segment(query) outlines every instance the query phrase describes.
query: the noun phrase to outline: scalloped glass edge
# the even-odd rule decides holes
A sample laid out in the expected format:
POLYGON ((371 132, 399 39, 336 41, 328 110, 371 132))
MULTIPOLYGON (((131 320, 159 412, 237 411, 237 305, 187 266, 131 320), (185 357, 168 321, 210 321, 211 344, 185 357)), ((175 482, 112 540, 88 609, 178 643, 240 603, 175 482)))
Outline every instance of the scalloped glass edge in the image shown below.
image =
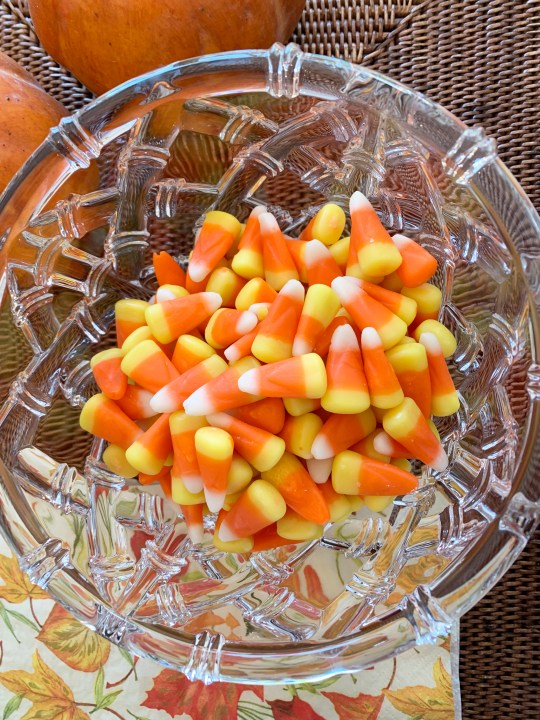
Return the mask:
MULTIPOLYGON (((360 670, 418 644, 432 643, 449 632, 459 618, 491 589, 522 551, 540 518, 540 489, 534 482, 537 469, 528 463, 538 445, 539 407, 540 393, 531 393, 532 408, 529 417, 529 437, 537 439, 526 447, 519 464, 520 491, 508 497, 506 511, 470 550, 466 567, 449 566, 432 589, 421 586, 404 600, 400 608, 374 620, 360 632, 341 640, 318 644, 278 644, 272 647, 229 643, 218 635, 203 631, 193 638, 179 632, 124 620, 97 598, 91 585, 75 570, 66 566, 66 552, 58 541, 45 537, 37 522, 23 522, 18 515, 5 479, 6 469, 0 463, 0 525, 5 538, 29 576, 86 625, 130 651, 183 671, 192 680, 267 683, 317 681, 341 673, 360 670)), ((16 234, 17 218, 10 209, 23 199, 34 216, 72 173, 87 166, 103 147, 126 130, 129 124, 115 124, 115 108, 151 103, 150 89, 167 94, 167 83, 225 70, 238 74, 240 84, 227 87, 227 92, 263 90, 278 98, 299 95, 306 69, 311 71, 304 87, 321 99, 357 96, 375 89, 388 109, 392 101, 420 133, 424 119, 447 134, 445 170, 468 188, 520 254, 522 242, 529 251, 519 259, 531 291, 531 309, 540 307, 540 220, 528 198, 495 152, 494 145, 479 128, 470 129, 438 104, 381 74, 344 61, 300 52, 296 45, 275 45, 269 50, 253 50, 221 53, 175 63, 130 81, 96 99, 72 117, 64 118, 16 175, 0 199, 0 250, 16 234), (45 168, 49 192, 33 207, 31 188, 38 178, 42 180, 45 168), (325 86, 312 83, 316 77, 325 77, 325 86), (266 85, 248 82, 264 76, 266 85), (507 227, 510 208, 512 233, 507 227), (504 193, 504 204, 499 200, 501 189, 504 193)), ((539 330, 536 311, 532 311, 533 362, 537 363, 539 330)), ((0 279, 1 294, 5 293, 5 272, 0 279)), ((430 135, 422 135, 429 148, 430 135)))

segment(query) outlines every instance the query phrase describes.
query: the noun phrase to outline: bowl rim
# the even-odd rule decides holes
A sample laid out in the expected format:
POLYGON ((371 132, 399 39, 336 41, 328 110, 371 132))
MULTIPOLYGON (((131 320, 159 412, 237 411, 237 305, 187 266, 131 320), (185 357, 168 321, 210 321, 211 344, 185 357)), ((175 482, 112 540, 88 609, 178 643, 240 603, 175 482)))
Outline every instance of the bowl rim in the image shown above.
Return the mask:
MULTIPOLYGON (((243 671, 236 673, 234 666, 237 660, 253 660, 254 654, 269 661, 264 670, 256 670, 256 683, 284 682, 274 674, 282 670, 290 682, 322 678, 359 669, 405 649, 416 643, 435 642, 440 632, 448 631, 459 617, 483 597, 517 558, 538 521, 540 502, 538 498, 524 498, 529 524, 509 532, 506 550, 500 549, 498 563, 487 576, 481 573, 470 579, 470 589, 460 599, 455 592, 439 595, 436 591, 442 586, 452 587, 457 568, 451 564, 430 590, 422 586, 397 609, 370 623, 361 630, 343 638, 314 644, 302 643, 249 644, 224 642, 214 647, 206 636, 189 641, 194 635, 163 627, 157 629, 140 621, 131 621, 126 635, 119 640, 133 652, 156 658, 154 646, 146 643, 130 625, 163 638, 172 636, 191 650, 180 667, 189 676, 209 681, 220 679, 235 682, 247 682, 243 671), (308 670, 304 661, 301 672, 296 666, 301 656, 307 658, 308 670), (296 665, 285 662, 292 657, 296 665)), ((340 90, 345 98, 355 83, 367 86, 374 82, 398 96, 410 99, 415 110, 427 111, 433 119, 445 126, 453 126, 459 138, 467 137, 485 151, 475 175, 488 165, 497 175, 519 207, 531 229, 540 239, 540 219, 530 201, 511 173, 496 155, 494 148, 481 130, 472 130, 447 110, 424 95, 376 71, 339 59, 303 52, 295 45, 284 46, 278 43, 268 50, 242 50, 212 54, 175 62, 128 81, 100 96, 72 115, 63 119, 17 173, 0 198, 0 248, 5 249, 12 234, 13 217, 9 213, 9 209, 38 168, 53 155, 64 163, 58 176, 60 184, 88 161, 97 146, 88 129, 97 115, 101 115, 120 102, 130 102, 135 91, 142 95, 157 84, 198 73, 204 74, 214 69, 226 71, 255 62, 268 65, 270 75, 278 73, 280 83, 300 92, 300 71, 310 65, 313 71, 329 71, 345 83, 340 90), (65 145, 74 153, 80 152, 80 163, 66 162, 65 145)), ((32 543, 40 545, 44 539, 27 527, 28 537, 14 531, 3 513, 0 526, 10 545, 25 567, 32 543)), ((111 639, 110 627, 91 618, 69 603, 59 585, 55 595, 53 582, 47 585, 54 598, 84 622, 111 639)), ((539 357, 540 334, 537 314, 531 300, 531 333, 533 362, 539 357)), ((537 438, 540 425, 540 407, 534 402, 530 413, 531 433, 537 438)), ((492 535, 500 532, 500 522, 489 524, 481 545, 485 546, 492 535)), ((71 587, 80 582, 67 568, 59 568, 58 577, 64 576, 71 587)), ((518 510, 512 504, 515 494, 509 495, 507 524, 512 523, 518 510)), ((523 271, 535 293, 539 290, 538 280, 526 266, 523 271)), ((5 503, 12 503, 2 480, 0 496, 5 503)), ((107 604, 97 593, 92 597, 96 604, 107 608, 107 604)), ((119 129, 114 128, 99 143, 106 144, 119 129)), ((2 269, 1 294, 5 294, 5 273, 2 269)), ((520 473, 527 472, 527 458, 520 464, 520 473)), ((83 583, 84 592, 92 595, 91 588, 83 583)), ((474 182, 470 178, 466 184, 474 190, 474 182)), ((478 552, 482 549, 474 545, 470 552, 478 552)), ((109 608, 109 620, 116 616, 109 608)))

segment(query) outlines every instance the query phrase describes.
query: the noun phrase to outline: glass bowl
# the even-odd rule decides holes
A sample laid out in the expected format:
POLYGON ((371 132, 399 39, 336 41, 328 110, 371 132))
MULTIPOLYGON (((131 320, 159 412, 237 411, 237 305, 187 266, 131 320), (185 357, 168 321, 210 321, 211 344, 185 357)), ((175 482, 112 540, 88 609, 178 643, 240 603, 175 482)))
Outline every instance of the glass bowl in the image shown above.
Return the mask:
POLYGON ((432 643, 493 586, 522 550, 538 519, 540 490, 538 326, 535 305, 540 289, 539 218, 481 129, 469 128, 427 98, 375 72, 342 61, 302 53, 295 45, 267 50, 231 52, 179 62, 126 83, 60 123, 13 180, 0 203, 1 272, 0 433, 2 530, 29 576, 91 628, 130 651, 181 670, 191 679, 265 683, 311 680, 365 667, 418 643, 432 643), (255 204, 266 203, 286 232, 295 235, 327 199, 347 208, 349 195, 358 188, 371 198, 387 229, 402 231, 424 244, 440 261, 435 281, 443 293, 442 317, 459 342, 451 367, 463 404, 457 416, 437 422, 451 461, 444 473, 422 472, 419 489, 377 514, 363 508, 347 521, 326 527, 321 540, 250 555, 231 555, 188 541, 180 509, 153 489, 115 476, 101 463, 102 446, 78 427, 79 407, 95 391, 88 361, 91 354, 114 343, 111 326, 115 301, 124 296, 149 298, 155 287, 150 250, 167 249, 185 261, 203 213, 214 207, 245 218, 255 204))

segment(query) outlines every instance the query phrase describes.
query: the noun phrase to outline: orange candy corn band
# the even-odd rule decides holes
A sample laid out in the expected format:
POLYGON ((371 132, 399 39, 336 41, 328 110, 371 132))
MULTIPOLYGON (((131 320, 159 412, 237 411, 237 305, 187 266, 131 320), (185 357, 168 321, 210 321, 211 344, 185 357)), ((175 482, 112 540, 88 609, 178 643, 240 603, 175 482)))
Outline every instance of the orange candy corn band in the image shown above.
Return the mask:
POLYGON ((159 286, 170 284, 177 285, 185 287, 186 276, 184 271, 173 257, 167 251, 163 251, 159 253, 153 253, 152 260, 157 282, 159 286))

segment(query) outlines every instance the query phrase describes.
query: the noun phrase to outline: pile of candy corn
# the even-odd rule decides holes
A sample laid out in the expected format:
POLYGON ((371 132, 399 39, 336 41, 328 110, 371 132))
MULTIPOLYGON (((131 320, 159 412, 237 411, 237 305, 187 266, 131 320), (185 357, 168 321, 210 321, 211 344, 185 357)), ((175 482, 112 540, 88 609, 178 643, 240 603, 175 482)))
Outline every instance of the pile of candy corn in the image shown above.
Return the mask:
POLYGON ((431 417, 455 414, 460 403, 445 361, 456 350, 455 336, 437 320, 441 302, 440 289, 428 282, 437 270, 437 261, 423 246, 402 235, 389 236, 368 200, 358 191, 350 199, 351 234, 344 238, 345 212, 335 204, 325 204, 296 240, 283 234, 274 216, 263 207, 254 208, 245 225, 226 212, 213 211, 206 214, 186 271, 166 252, 153 255, 158 288, 150 302, 127 298, 116 303, 117 348, 95 354, 90 365, 101 393, 92 397, 81 411, 80 426, 108 443, 102 459, 113 472, 146 485, 158 481, 166 494, 179 504, 193 542, 203 542, 203 514, 218 513, 213 541, 220 550, 250 552, 320 537, 325 523, 341 520, 363 505, 380 512, 394 497, 414 490, 418 483, 408 460, 415 459, 436 470, 444 470, 448 461, 431 417))

